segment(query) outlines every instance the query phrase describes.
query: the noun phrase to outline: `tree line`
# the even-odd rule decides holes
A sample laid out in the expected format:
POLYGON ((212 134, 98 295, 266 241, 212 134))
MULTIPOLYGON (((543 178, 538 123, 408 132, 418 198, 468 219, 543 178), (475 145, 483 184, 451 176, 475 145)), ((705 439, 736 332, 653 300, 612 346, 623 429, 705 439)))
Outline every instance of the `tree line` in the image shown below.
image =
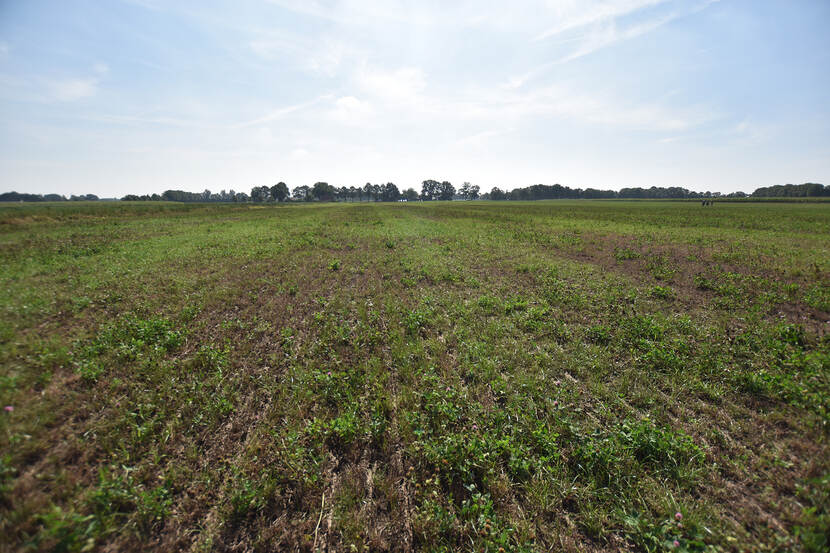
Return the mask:
MULTIPOLYGON (((72 195, 69 197, 57 194, 48 194, 42 195, 38 194, 20 193, 12 191, 0 194, 0 202, 35 202, 74 201, 98 201, 102 199, 93 194, 79 195, 72 195)), ((111 198, 108 200, 115 200, 115 198, 111 198)))
MULTIPOLYGON (((270 202, 376 202, 473 200, 478 199, 499 201, 510 200, 581 199, 698 199, 723 197, 728 198, 797 198, 830 197, 830 187, 818 183, 790 184, 762 187, 749 194, 738 192, 722 195, 718 192, 698 192, 679 187, 622 188, 618 191, 572 188, 558 184, 550 185, 539 184, 507 191, 495 186, 490 192, 481 194, 479 186, 465 182, 458 190, 448 181, 429 180, 422 181, 420 193, 411 187, 401 191, 394 183, 378 184, 367 183, 363 186, 335 186, 325 182, 318 182, 311 186, 303 185, 290 189, 283 181, 271 186, 254 186, 248 193, 231 190, 192 192, 177 190, 166 190, 162 194, 142 195, 129 194, 121 198, 122 201, 159 201, 208 203, 213 202, 259 203, 270 202)), ((35 194, 8 192, 0 195, 0 202, 87 201, 102 200, 98 196, 91 194, 68 197, 56 194, 35 194)))
POLYGON ((798 185, 794 184, 776 185, 768 187, 757 188, 752 194, 753 197, 830 197, 830 185, 826 186, 818 183, 806 183, 798 185))

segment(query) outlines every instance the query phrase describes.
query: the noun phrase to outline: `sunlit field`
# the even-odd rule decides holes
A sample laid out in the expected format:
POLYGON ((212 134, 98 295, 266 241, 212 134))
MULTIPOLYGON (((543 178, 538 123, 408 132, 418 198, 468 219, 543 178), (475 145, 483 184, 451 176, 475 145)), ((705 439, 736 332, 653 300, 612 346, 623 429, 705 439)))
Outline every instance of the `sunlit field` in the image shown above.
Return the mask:
POLYGON ((292 205, 190 205, 159 203, 74 203, 0 206, 0 550, 19 551, 487 551, 827 551, 830 528, 830 204, 784 204, 672 202, 555 201, 292 205))

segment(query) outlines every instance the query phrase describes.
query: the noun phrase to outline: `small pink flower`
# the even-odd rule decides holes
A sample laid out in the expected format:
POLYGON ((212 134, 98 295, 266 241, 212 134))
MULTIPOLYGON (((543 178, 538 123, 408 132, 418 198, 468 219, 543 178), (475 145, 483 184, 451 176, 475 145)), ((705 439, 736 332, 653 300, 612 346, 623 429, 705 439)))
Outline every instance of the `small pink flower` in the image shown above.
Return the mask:
POLYGON ((675 515, 675 519, 678 521, 682 520, 683 517, 681 513, 679 512, 678 511, 675 515))
POLYGON ((559 386, 560 384, 560 380, 556 380, 552 383, 556 386, 559 386))
POLYGON ((678 540, 674 540, 673 545, 674 547, 678 547, 680 544, 678 540))
POLYGON ((553 406, 556 407, 559 405, 558 399, 553 402, 553 406))
POLYGON ((9 412, 9 413, 14 411, 14 407, 10 405, 8 405, 4 407, 4 411, 9 412))
POLYGON ((329 371, 327 372, 327 376, 331 377, 330 376, 332 375, 331 371, 329 371))
POLYGON ((477 424, 473 424, 472 427, 473 430, 477 430, 478 428, 477 424))

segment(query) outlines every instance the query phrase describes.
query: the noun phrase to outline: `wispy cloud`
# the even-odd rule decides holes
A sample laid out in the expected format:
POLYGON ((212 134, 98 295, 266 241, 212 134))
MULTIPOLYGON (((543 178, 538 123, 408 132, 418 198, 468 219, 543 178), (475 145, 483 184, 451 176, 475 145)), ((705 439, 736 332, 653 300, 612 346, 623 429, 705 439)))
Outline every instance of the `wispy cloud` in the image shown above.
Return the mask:
POLYGON ((611 22, 619 18, 643 9, 664 3, 668 0, 610 0, 612 1, 594 2, 589 1, 574 3, 565 3, 557 10, 556 23, 535 36, 534 41, 543 40, 570 30, 586 26, 611 22))
POLYGON ((713 120, 717 115, 703 107, 675 108, 653 102, 647 103, 622 99, 612 95, 581 91, 564 85, 554 84, 524 92, 504 90, 495 93, 482 105, 475 106, 475 111, 485 117, 489 114, 500 113, 503 118, 528 121, 541 117, 561 118, 610 128, 651 131, 685 131, 713 120))
POLYGON ((368 54, 359 50, 355 45, 331 36, 316 37, 312 39, 287 33, 266 33, 256 32, 257 37, 248 42, 248 47, 255 56, 266 62, 282 62, 307 73, 332 78, 342 72, 344 66, 356 63, 366 58, 368 54))
POLYGON ((492 138, 509 133, 513 129, 490 129, 471 134, 458 139, 455 143, 456 146, 465 147, 473 147, 480 146, 488 142, 492 138))
POLYGON ((65 102, 71 102, 91 97, 95 95, 98 91, 98 78, 71 78, 67 79, 51 80, 47 82, 47 98, 54 101, 65 102))
POLYGON ((356 71, 353 78, 357 85, 367 93, 377 97, 386 103, 398 106, 409 106, 420 103, 423 99, 422 95, 426 86, 426 79, 423 70, 417 67, 402 67, 390 70, 364 66, 356 71))
MULTIPOLYGON (((575 49, 557 61, 557 63, 565 63, 585 56, 619 42, 633 39, 651 32, 677 19, 699 12, 718 0, 706 0, 689 7, 679 8, 669 12, 657 14, 632 23, 621 23, 610 17, 599 20, 586 32, 580 38, 575 49)), ((653 6, 660 2, 652 2, 653 6)))
POLYGON ((337 122, 349 125, 359 125, 372 115, 373 111, 371 104, 369 102, 361 100, 353 96, 344 96, 336 100, 334 108, 330 112, 332 119, 337 122))
POLYGON ((42 92, 39 96, 42 102, 73 102, 90 98, 98 94, 101 81, 109 71, 109 66, 102 62, 96 62, 91 67, 90 76, 78 77, 41 77, 33 80, 32 84, 39 83, 42 92))
POLYGON ((333 98, 331 94, 325 94, 311 100, 287 106, 276 108, 268 112, 263 116, 232 125, 231 128, 241 128, 258 126, 282 119, 289 115, 314 106, 325 100, 333 98))
POLYGON ((289 154, 289 158, 293 160, 305 160, 311 158, 311 154, 306 148, 299 147, 292 150, 289 154))
POLYGON ((168 116, 136 115, 103 115, 83 116, 82 119, 101 123, 120 125, 141 126, 163 126, 206 130, 210 129, 217 130, 223 128, 217 124, 209 125, 194 120, 168 116))
POLYGON ((512 128, 522 124, 533 124, 544 118, 562 119, 611 128, 633 130, 682 132, 699 126, 718 118, 715 113, 703 106, 671 107, 660 102, 621 98, 613 94, 582 90, 576 86, 562 83, 551 83, 527 88, 466 86, 449 93, 444 89, 431 94, 424 72, 417 68, 406 67, 389 70, 363 68, 356 73, 354 80, 364 93, 377 100, 379 108, 386 111, 380 116, 399 122, 407 121, 418 126, 433 125, 437 128, 472 124, 490 129, 467 137, 471 141, 492 137, 501 132, 492 129, 512 128))

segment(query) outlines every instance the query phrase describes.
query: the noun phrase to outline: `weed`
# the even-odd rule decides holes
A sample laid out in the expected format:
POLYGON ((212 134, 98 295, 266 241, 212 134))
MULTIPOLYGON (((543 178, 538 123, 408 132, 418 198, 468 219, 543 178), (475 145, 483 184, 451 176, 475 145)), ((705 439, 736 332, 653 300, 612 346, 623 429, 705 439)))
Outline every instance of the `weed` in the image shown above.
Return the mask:
POLYGON ((653 287, 650 291, 650 296, 661 299, 674 299, 675 295, 674 291, 670 287, 662 286, 657 285, 653 287))

